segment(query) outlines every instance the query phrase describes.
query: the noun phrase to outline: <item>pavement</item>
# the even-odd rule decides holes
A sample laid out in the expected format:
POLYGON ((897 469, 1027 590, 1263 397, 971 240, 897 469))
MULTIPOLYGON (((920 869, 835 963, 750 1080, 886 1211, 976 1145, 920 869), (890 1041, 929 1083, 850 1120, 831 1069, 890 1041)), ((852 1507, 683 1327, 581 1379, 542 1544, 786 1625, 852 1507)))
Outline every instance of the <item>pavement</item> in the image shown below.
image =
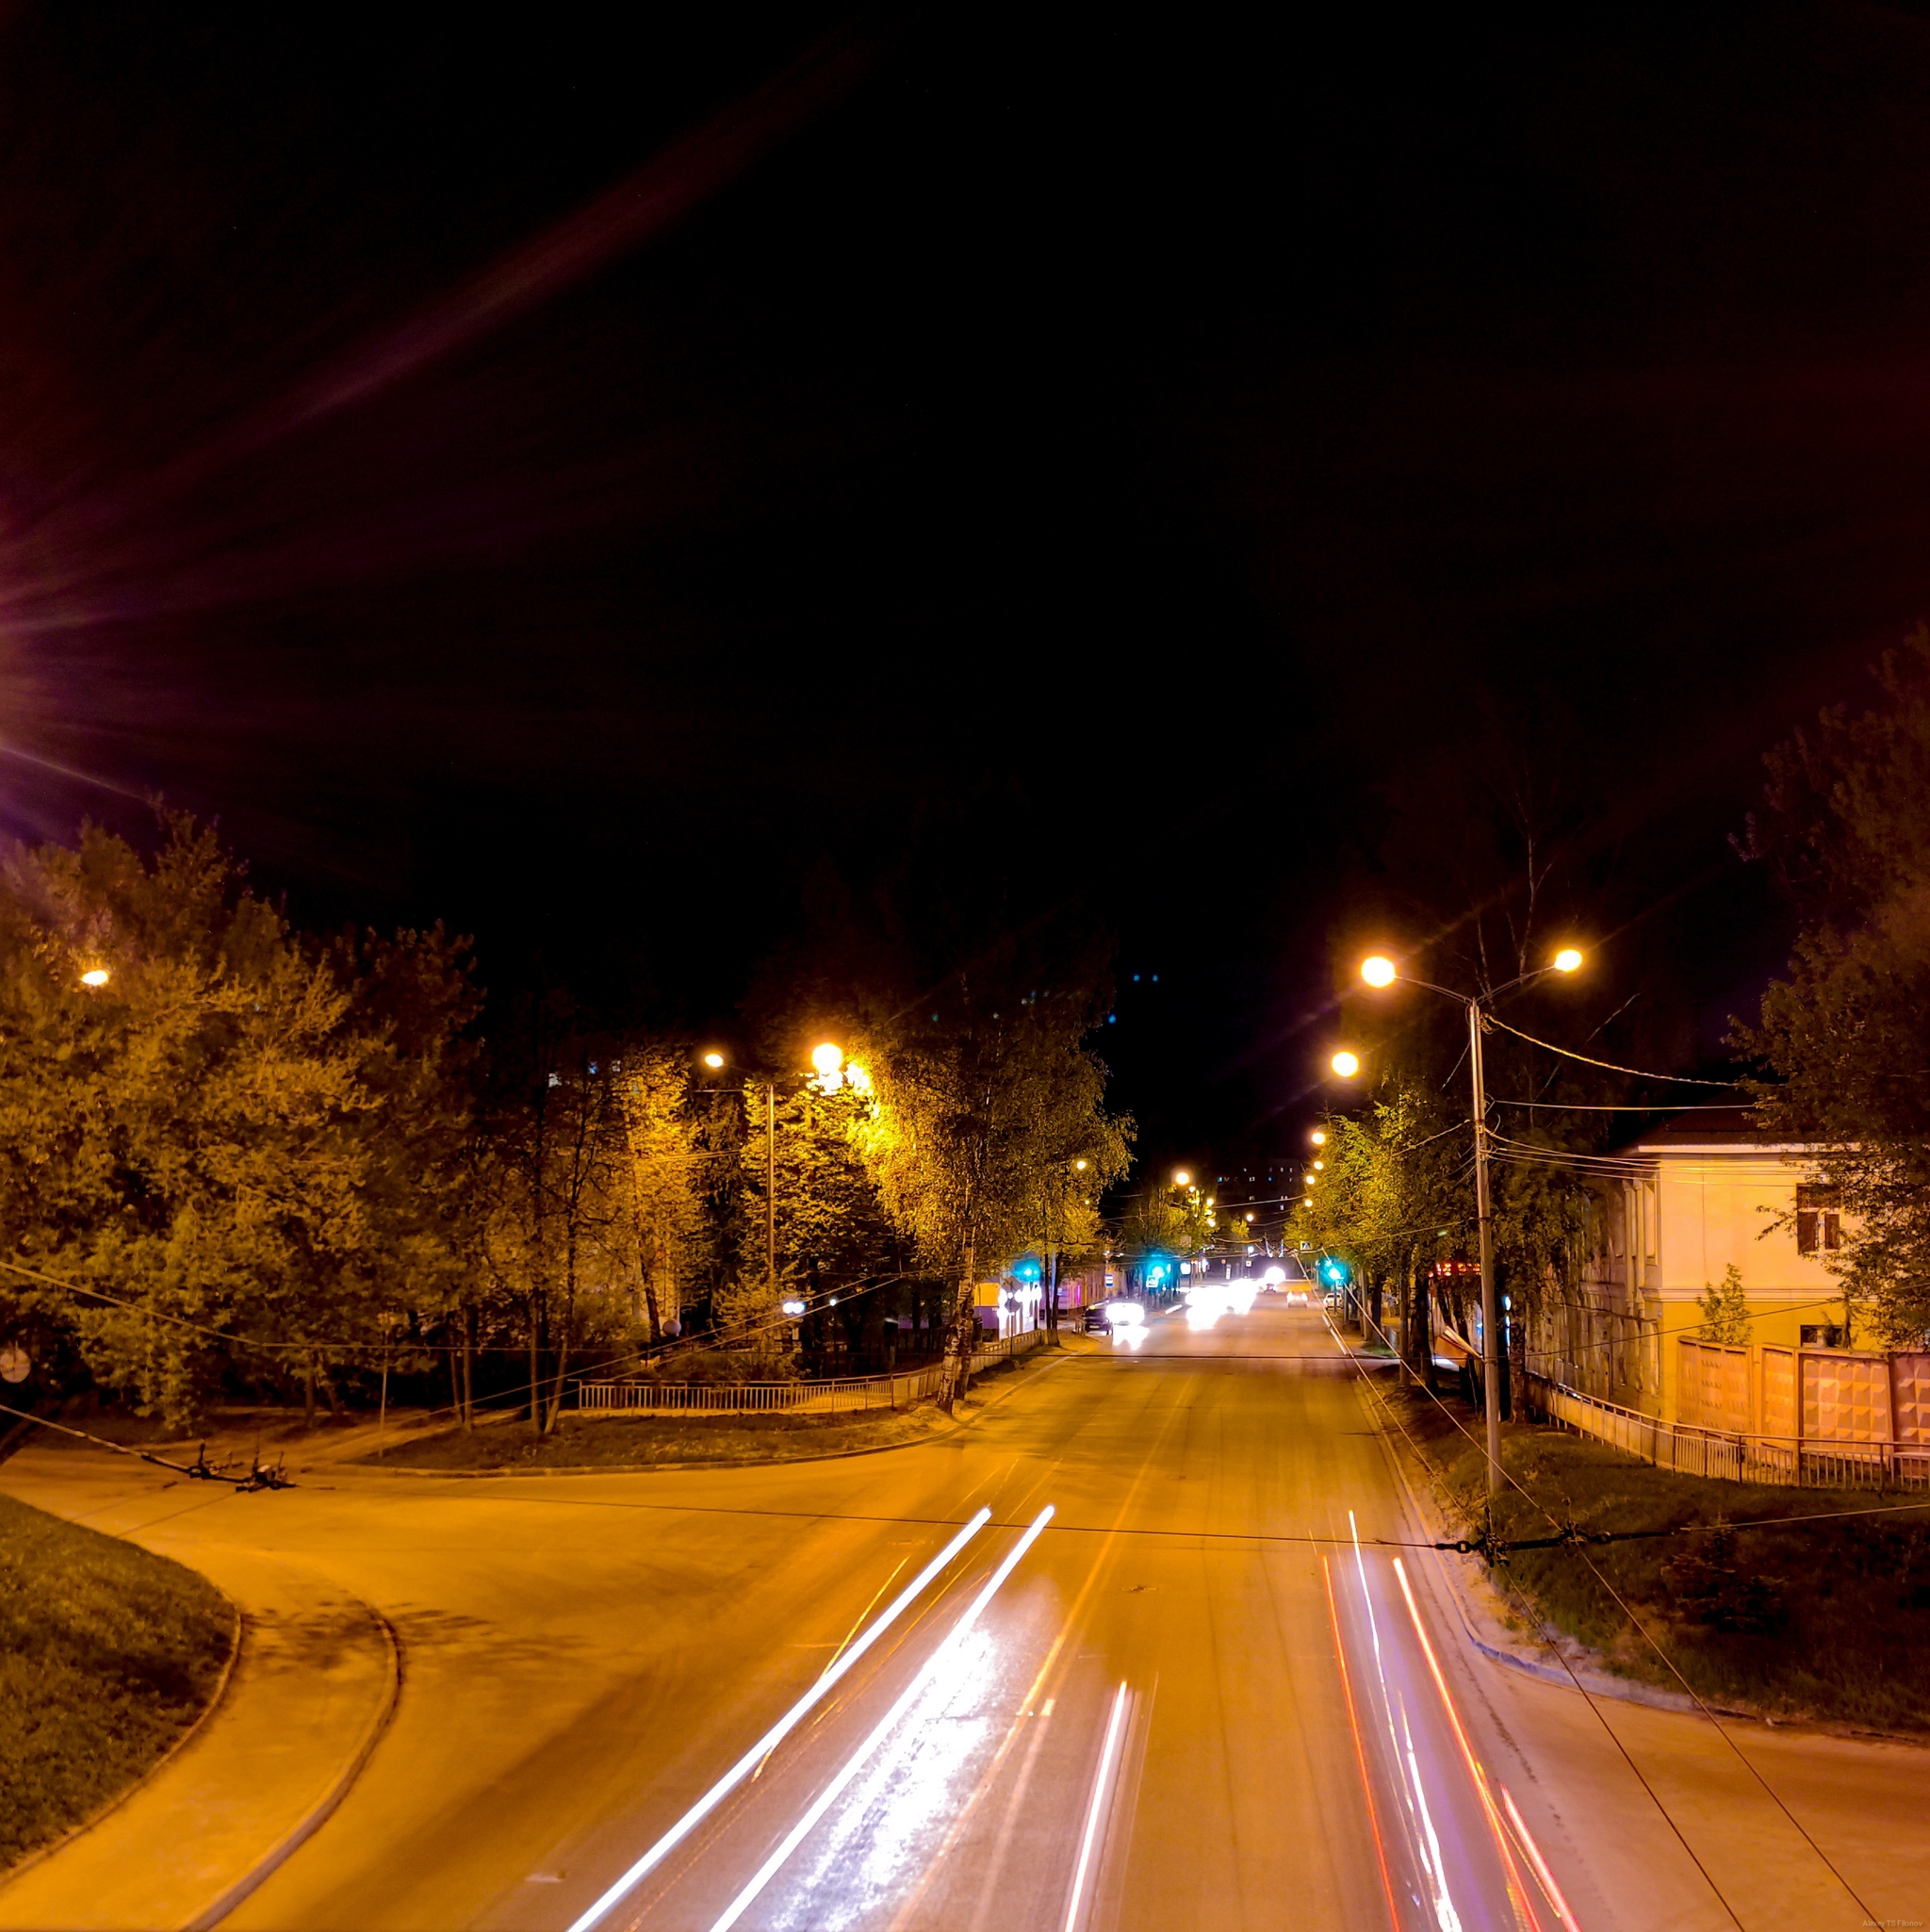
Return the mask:
POLYGON ((94 1452, 33 1447, 0 1466, 0 1489, 195 1564, 249 1607, 273 1578, 336 1608, 338 1645, 252 1675, 247 1642, 223 1705, 192 1744, 106 1822, 0 1890, 0 1925, 226 1926, 292 1932, 666 1927, 1042 1929, 1333 1926, 1574 1928, 1834 1927, 1930 1919, 1930 1839, 1922 1753, 1613 1702, 1502 1666, 1477 1647, 1385 1449, 1361 1376, 1317 1314, 1262 1302, 1207 1330, 1155 1319, 1138 1349, 1104 1341, 1015 1380, 1007 1396, 955 1435, 863 1458, 743 1469, 409 1483, 336 1465, 283 1493, 234 1497, 94 1452), (399 1695, 379 1668, 383 1629, 401 1660, 399 1695))

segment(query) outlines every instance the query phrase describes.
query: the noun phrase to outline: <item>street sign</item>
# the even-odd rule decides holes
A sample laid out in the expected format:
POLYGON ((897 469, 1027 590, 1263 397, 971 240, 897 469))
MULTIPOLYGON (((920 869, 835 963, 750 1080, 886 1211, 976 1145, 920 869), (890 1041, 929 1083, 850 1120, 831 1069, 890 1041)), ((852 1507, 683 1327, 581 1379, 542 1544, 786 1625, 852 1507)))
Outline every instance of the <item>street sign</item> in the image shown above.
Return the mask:
POLYGON ((9 1344, 0 1349, 0 1381, 14 1385, 25 1381, 31 1370, 31 1361, 25 1350, 16 1344, 9 1344))

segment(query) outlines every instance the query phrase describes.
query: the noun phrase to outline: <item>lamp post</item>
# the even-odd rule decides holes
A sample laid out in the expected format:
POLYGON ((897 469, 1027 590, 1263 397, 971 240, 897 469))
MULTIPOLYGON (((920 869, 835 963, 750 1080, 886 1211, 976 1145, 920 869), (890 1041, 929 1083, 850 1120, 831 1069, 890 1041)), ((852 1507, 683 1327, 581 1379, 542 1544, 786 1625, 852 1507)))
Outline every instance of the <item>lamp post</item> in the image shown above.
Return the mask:
MULTIPOLYGON (((1548 966, 1531 971, 1481 994, 1468 995, 1406 975, 1407 982, 1463 1003, 1467 1013, 1472 1092, 1474 1155, 1481 1301, 1483 1381, 1488 1493, 1493 1496, 1502 1488, 1500 1415, 1503 1365, 1499 1351, 1501 1325, 1494 1269, 1482 1040, 1487 1021, 1486 1004, 1496 997, 1551 973, 1573 974, 1583 962, 1582 953, 1571 946, 1561 949, 1548 966)), ((1382 990, 1403 976, 1391 958, 1377 954, 1362 961, 1361 975, 1370 987, 1382 990)))
MULTIPOLYGON (((776 1263, 775 1081, 763 1078, 739 1090, 753 1094, 761 1086, 765 1103, 766 1127, 766 1235, 768 1288, 775 1299, 777 1287, 777 1272, 776 1263)), ((844 1056, 838 1046, 826 1041, 812 1051, 811 1063, 826 1091, 834 1091, 847 1077, 843 1068, 844 1056)), ((732 1071, 747 1071, 728 1061, 722 1053, 712 1050, 702 1055, 702 1065, 714 1072, 731 1066, 732 1071)))

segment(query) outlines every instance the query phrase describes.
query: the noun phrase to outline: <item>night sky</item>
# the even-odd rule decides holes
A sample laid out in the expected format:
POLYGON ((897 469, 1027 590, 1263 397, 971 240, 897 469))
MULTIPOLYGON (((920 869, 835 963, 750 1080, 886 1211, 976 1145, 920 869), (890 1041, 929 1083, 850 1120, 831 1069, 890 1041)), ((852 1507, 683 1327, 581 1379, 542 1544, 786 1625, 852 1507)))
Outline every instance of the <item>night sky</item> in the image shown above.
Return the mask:
POLYGON ((1506 27, 1348 8, 1344 25, 1172 17, 1148 31, 978 9, 643 18, 606 8, 421 18, 21 6, 0 17, 0 824, 21 837, 67 837, 84 811, 136 828, 150 792, 211 816, 304 924, 445 920, 477 935, 485 981, 566 980, 595 1004, 718 1024, 828 866, 854 888, 920 853, 998 873, 1014 916, 1099 918, 1120 932, 1119 1023, 1104 1042, 1150 1155, 1268 1154, 1304 1125, 1349 887, 1372 858, 1387 779, 1469 738, 1482 703, 1540 693, 1609 749, 1599 811, 1640 847, 1650 891, 1698 906, 1678 982, 1707 1047, 1780 955, 1777 916, 1727 854, 1768 745, 1824 701, 1866 695, 1863 666, 1930 609, 1930 24, 1877 7, 1714 8, 1506 27))

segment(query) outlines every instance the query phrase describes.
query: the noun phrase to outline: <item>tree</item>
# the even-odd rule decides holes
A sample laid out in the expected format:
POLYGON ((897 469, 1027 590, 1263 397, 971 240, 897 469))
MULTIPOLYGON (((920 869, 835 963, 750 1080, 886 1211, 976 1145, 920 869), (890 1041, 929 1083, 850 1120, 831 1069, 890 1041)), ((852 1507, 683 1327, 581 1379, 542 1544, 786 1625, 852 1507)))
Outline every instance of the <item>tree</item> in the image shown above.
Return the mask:
POLYGON ((1122 1172, 1132 1123, 1107 1115, 1103 1105, 1106 1070, 1087 1046, 1103 1004, 1076 983, 1023 987, 1008 962, 1005 974, 959 974, 943 993, 918 1003, 933 1018, 877 1026, 863 1042, 860 1057, 874 1085, 875 1104, 854 1133, 885 1209, 925 1267, 957 1283, 947 1360, 946 1401, 953 1399, 973 1342, 973 1287, 980 1269, 1003 1265, 1027 1249, 1039 1233, 1042 1200, 1056 1197, 1061 1171, 1081 1157, 1107 1177, 1122 1172))
POLYGON ((640 1291, 653 1346, 664 1340, 666 1322, 680 1321, 685 1288, 701 1270, 707 1246, 702 1171, 713 1157, 703 1144, 703 1119, 694 1103, 686 1041, 630 1037, 613 1065, 619 1076, 618 1101, 629 1154, 630 1235, 640 1291))
POLYGON ((1705 1295, 1697 1300, 1704 1318, 1700 1335, 1704 1341, 1724 1346, 1745 1347, 1751 1338, 1751 1319, 1740 1269, 1733 1261, 1727 1265, 1721 1285, 1706 1285, 1705 1295))
POLYGON ((555 991, 524 1000, 496 1056, 484 1114, 484 1135, 470 1168, 473 1248, 494 1286, 517 1310, 527 1345, 531 1422, 539 1437, 557 1427, 571 1368, 585 1343, 615 1343, 629 1329, 635 1262, 631 1162, 618 1071, 607 1043, 579 1029, 577 1013, 566 996, 555 991))
POLYGON ((1921 627, 1875 670, 1883 701, 1856 717, 1840 705, 1768 754, 1764 802, 1740 843, 1744 858, 1768 863, 1796 914, 1797 932, 1787 972, 1766 991, 1758 1026, 1737 1022, 1731 1038, 1767 1071, 1751 1085, 1758 1118, 1771 1139, 1815 1147, 1822 1186, 1836 1189, 1844 1214, 1842 1248, 1824 1261, 1843 1283, 1846 1326, 1865 1305, 1882 1337, 1900 1345, 1930 1334, 1930 630, 1921 627))
POLYGON ((66 1327, 96 1379, 182 1429, 235 1366, 337 1399, 331 1370, 380 1359, 383 1312, 402 1292, 404 1258, 433 1243, 444 1162, 460 1140, 466 1102, 460 1036, 473 1008, 461 945, 437 933, 315 943, 247 889, 241 869, 208 829, 171 814, 152 860, 99 827, 84 827, 77 849, 45 846, 17 856, 0 884, 0 1197, 16 1265, 83 1288, 82 1302, 47 1286, 11 1291, 13 1315, 66 1327))
POLYGON ((1393 1284, 1402 1303, 1409 1338, 1421 1332, 1415 1311, 1431 1261, 1463 1251, 1472 1203, 1461 1152, 1462 1140, 1449 1108, 1421 1088, 1393 1085, 1362 1117, 1333 1116, 1326 1122, 1321 1171, 1288 1220, 1288 1237, 1344 1259, 1367 1290, 1369 1323, 1379 1328, 1385 1287, 1393 1284))

